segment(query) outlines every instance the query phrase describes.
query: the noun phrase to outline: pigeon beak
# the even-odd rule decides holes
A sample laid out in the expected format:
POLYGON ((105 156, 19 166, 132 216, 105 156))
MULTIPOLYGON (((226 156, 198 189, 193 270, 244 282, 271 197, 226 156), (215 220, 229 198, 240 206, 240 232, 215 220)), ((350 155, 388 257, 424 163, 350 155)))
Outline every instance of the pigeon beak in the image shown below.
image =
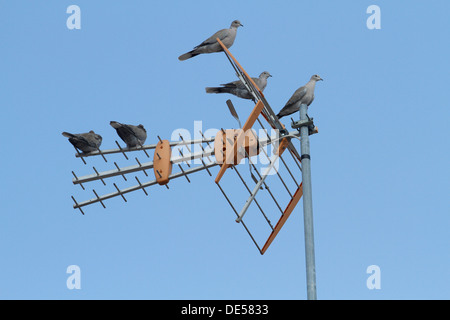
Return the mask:
POLYGON ((319 81, 323 81, 322 77, 321 79, 320 77, 319 81))
POLYGON ((242 24, 239 25, 242 27, 244 27, 244 25, 242 24))

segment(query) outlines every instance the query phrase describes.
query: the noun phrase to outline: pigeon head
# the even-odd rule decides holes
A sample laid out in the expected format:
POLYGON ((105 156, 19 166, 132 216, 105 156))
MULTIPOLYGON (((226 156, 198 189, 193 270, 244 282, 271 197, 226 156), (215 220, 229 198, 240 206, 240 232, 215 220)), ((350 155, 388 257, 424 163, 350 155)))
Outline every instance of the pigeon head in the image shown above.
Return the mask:
POLYGON ((311 79, 312 80, 317 81, 315 82, 319 81, 323 81, 323 79, 318 75, 316 74, 312 76, 311 79))
POLYGON ((243 26, 239 20, 234 20, 231 24, 231 28, 238 28, 240 26, 244 27, 243 26))
POLYGON ((263 78, 268 79, 268 77, 272 77, 272 75, 267 71, 265 71, 260 74, 260 78, 263 78))

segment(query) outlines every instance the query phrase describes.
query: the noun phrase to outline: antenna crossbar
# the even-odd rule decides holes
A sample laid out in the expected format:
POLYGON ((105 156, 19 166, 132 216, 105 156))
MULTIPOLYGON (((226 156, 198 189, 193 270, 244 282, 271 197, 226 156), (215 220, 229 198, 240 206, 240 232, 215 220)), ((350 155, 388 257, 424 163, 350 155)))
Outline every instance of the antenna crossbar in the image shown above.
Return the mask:
MULTIPOLYGON (((152 169, 154 165, 152 161, 151 162, 141 163, 138 162, 138 164, 122 168, 118 168, 116 169, 84 176, 72 179, 73 184, 80 184, 89 182, 121 175, 129 174, 135 172, 144 171, 148 169, 152 169)), ((171 162, 175 164, 181 163, 187 161, 214 155, 214 150, 210 150, 210 151, 194 153, 189 155, 177 156, 172 157, 171 162)))
MULTIPOLYGON (((90 200, 78 203, 76 202, 73 208, 76 209, 99 202, 103 203, 102 201, 118 196, 122 196, 127 193, 142 189, 145 191, 145 188, 154 185, 158 184, 157 180, 153 180, 145 183, 140 183, 138 180, 139 185, 119 190, 116 185, 117 191, 102 196, 98 196, 94 190, 96 197, 90 200)), ((215 162, 208 164, 204 165, 172 174, 169 176, 169 180, 175 179, 181 177, 203 170, 208 169, 217 165, 219 165, 215 162)))
MULTIPOLYGON (((112 149, 93 151, 89 153, 81 153, 77 152, 74 156, 82 158, 102 155, 122 153, 130 152, 139 151, 151 150, 156 148, 157 144, 151 144, 149 145, 145 145, 133 148, 122 148, 112 149)), ((205 143, 214 142, 214 137, 211 138, 207 138, 191 140, 172 141, 168 142, 171 147, 176 146, 205 143)))

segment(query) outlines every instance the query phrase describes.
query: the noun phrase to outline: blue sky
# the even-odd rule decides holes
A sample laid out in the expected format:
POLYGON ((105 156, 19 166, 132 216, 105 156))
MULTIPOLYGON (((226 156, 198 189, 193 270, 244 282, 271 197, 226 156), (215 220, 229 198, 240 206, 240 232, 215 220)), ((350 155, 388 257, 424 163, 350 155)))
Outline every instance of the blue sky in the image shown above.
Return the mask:
MULTIPOLYGON (((157 142, 157 135, 167 139, 177 127, 193 131, 194 121, 203 121, 203 128, 236 128, 236 121, 229 115, 224 101, 230 97, 243 120, 254 104, 225 95, 205 95, 204 88, 237 79, 224 54, 202 55, 182 63, 176 58, 237 18, 243 23, 231 51, 252 76, 266 70, 273 75, 264 93, 276 112, 281 109, 294 91, 317 73, 325 80, 316 86, 316 98, 309 111, 320 131, 311 138, 312 171, 318 299, 446 299, 450 298, 449 209, 449 95, 448 87, 450 44, 447 40, 449 1, 395 1, 262 1, 255 3, 230 0, 228 5, 209 1, 0 1, 0 103, 2 110, 2 137, 0 213, 0 299, 306 299, 302 205, 298 206, 265 256, 259 254, 211 178, 205 172, 191 175, 191 184, 181 179, 170 182, 170 190, 154 186, 146 197, 143 192, 127 195, 128 203, 116 198, 85 209, 85 217, 72 208, 71 194, 81 201, 92 197, 92 186, 102 193, 102 184, 95 184, 84 191, 71 183, 73 170, 79 175, 92 173, 92 165, 106 171, 112 165, 89 159, 86 166, 74 156, 74 150, 60 132, 83 132, 94 130, 103 136, 103 148, 114 148, 115 132, 109 125, 109 120, 146 125, 149 143, 157 142), (69 30, 66 26, 67 6, 74 4, 81 8, 81 30, 69 30), (381 7, 381 30, 368 30, 366 7, 374 4, 381 7), (69 290, 66 285, 68 265, 78 265, 81 270, 81 290, 69 290), (381 269, 381 290, 368 290, 366 268, 375 264, 381 269)), ((122 165, 135 164, 118 158, 122 165)), ((225 185, 233 190, 235 181, 225 185)))

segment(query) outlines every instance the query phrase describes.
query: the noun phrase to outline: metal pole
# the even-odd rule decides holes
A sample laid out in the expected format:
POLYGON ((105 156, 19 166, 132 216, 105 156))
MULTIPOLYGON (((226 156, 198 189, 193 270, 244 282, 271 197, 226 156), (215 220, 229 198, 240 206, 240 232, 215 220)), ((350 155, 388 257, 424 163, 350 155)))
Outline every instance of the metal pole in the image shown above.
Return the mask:
MULTIPOLYGON (((305 253, 306 267, 307 289, 307 300, 317 300, 316 285, 315 256, 314 249, 313 211, 312 206, 312 195, 311 176, 309 134, 308 126, 303 126, 300 128, 301 140, 301 157, 302 171, 303 193, 304 232, 305 236, 305 253)), ((307 112, 308 106, 305 104, 300 105, 300 121, 308 121, 307 112)))

